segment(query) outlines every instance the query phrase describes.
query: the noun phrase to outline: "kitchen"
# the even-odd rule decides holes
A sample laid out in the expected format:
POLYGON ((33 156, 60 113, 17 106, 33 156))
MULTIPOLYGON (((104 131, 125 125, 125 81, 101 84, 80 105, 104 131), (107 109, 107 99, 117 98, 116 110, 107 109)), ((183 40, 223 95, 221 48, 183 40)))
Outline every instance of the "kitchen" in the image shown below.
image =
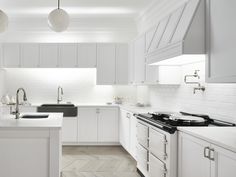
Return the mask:
POLYGON ((234 47, 236 25, 234 21, 236 3, 232 0, 125 0, 103 0, 98 2, 94 0, 62 0, 38 1, 20 0, 10 1, 0 0, 0 95, 1 99, 0 114, 0 177, 72 177, 76 176, 107 177, 140 177, 200 177, 205 176, 234 177, 236 172, 236 116, 236 60, 232 57, 236 54, 234 47))

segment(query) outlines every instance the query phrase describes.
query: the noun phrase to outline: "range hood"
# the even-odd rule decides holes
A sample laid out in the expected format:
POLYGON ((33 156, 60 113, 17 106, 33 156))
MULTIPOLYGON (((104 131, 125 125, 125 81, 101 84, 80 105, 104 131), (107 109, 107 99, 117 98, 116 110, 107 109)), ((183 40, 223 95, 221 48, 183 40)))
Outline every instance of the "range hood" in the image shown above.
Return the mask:
POLYGON ((205 60, 205 55, 206 51, 205 46, 205 0, 189 0, 180 7, 167 16, 158 23, 158 25, 153 28, 146 33, 146 60, 148 64, 153 65, 180 65, 197 62, 205 60))

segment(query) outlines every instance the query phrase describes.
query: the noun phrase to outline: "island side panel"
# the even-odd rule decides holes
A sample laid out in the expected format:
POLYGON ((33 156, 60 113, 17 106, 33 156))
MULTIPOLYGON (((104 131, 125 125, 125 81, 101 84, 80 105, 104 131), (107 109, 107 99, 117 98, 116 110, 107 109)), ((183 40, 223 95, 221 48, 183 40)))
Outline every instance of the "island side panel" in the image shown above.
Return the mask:
POLYGON ((0 177, 17 177, 21 176, 28 177, 49 177, 49 163, 50 161, 49 156, 50 150, 49 152, 50 142, 50 133, 49 129, 45 129, 41 130, 37 129, 27 129, 19 128, 21 129, 13 128, 5 129, 1 128, 0 131, 0 177))
POLYGON ((61 165, 62 151, 61 134, 61 129, 51 129, 50 132, 50 160, 49 165, 50 163, 50 169, 49 174, 50 172, 50 177, 60 177, 61 175, 61 165))

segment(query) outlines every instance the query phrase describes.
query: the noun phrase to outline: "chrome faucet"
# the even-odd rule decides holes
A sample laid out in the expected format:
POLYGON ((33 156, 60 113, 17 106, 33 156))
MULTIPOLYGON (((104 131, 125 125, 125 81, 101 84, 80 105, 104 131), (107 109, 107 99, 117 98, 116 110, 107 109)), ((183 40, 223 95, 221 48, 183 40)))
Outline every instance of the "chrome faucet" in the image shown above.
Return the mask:
POLYGON ((20 118, 19 105, 20 104, 19 101, 19 94, 21 90, 23 93, 23 100, 26 101, 27 101, 27 98, 25 90, 23 88, 19 88, 16 93, 16 107, 15 112, 12 113, 16 116, 15 119, 19 119, 20 118))
POLYGON ((62 96, 64 93, 63 94, 63 89, 60 85, 58 88, 57 99, 57 104, 61 104, 59 103, 63 100, 62 96))

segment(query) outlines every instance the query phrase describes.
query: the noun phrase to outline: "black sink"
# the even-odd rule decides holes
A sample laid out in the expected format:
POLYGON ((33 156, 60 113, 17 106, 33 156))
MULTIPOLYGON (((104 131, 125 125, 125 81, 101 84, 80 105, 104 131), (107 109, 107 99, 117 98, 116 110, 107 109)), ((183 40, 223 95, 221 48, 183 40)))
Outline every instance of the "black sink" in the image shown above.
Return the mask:
POLYGON ((66 117, 77 117, 77 111, 78 113, 77 108, 74 104, 44 104, 38 107, 37 108, 37 112, 42 112, 59 113, 63 113, 63 116, 66 117))
POLYGON ((20 117, 23 119, 44 119, 49 117, 49 115, 47 114, 37 114, 39 115, 35 114, 31 115, 27 114, 20 117))

